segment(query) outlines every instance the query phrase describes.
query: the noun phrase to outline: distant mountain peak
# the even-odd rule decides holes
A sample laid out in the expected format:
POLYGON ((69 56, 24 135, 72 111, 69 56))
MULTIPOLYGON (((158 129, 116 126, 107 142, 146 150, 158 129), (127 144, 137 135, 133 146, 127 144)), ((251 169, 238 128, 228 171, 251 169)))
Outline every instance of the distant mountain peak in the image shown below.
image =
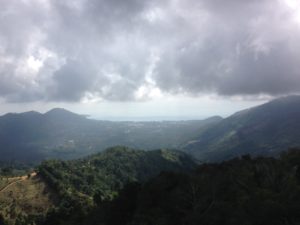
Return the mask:
POLYGON ((72 113, 72 112, 67 110, 63 108, 54 108, 52 109, 45 113, 45 114, 60 113, 72 113))
POLYGON ((63 108, 54 108, 50 110, 44 114, 47 117, 64 118, 85 118, 84 116, 74 113, 63 108))
POLYGON ((45 113, 45 115, 58 115, 69 114, 76 115, 80 116, 78 114, 74 113, 63 108, 54 108, 45 113))

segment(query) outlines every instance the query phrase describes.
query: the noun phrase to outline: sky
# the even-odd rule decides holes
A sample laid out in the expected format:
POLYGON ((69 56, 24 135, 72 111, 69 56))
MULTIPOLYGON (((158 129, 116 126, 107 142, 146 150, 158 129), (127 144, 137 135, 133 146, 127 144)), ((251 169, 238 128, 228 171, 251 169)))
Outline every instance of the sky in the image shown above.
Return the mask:
POLYGON ((44 112, 54 107, 60 107, 101 119, 116 119, 161 118, 188 119, 203 118, 213 115, 227 116, 236 111, 263 103, 271 99, 300 92, 300 1, 292 0, 143 0, 0 0, 0 114, 33 110, 44 112))

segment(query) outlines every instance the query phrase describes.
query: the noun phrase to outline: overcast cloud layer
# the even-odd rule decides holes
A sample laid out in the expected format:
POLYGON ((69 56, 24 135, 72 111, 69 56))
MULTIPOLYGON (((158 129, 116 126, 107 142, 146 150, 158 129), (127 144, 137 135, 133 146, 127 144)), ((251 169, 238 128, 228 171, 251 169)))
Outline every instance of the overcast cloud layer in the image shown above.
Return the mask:
POLYGON ((264 94, 274 96, 300 92, 300 5, 297 0, 183 0, 153 0, 147 1, 131 0, 0 0, 0 97, 9 102, 54 101, 74 102, 99 100, 124 101, 151 99, 163 94, 184 94, 191 95, 216 94, 222 96, 244 96, 264 94))

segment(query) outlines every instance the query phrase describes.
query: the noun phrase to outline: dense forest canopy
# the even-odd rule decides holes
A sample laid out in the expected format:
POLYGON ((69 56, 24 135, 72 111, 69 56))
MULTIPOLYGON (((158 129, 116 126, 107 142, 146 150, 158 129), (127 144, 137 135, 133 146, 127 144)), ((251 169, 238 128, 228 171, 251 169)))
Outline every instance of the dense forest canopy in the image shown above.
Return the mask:
POLYGON ((121 146, 108 149, 104 152, 81 159, 69 161, 52 160, 43 162, 38 168, 38 173, 42 175, 45 179, 59 191, 66 191, 71 193, 75 192, 79 192, 86 195, 93 196, 97 191, 101 191, 103 195, 109 197, 114 192, 123 188, 126 183, 137 182, 142 182, 158 174, 162 171, 180 171, 193 169, 196 165, 196 161, 184 153, 176 151, 166 150, 160 150, 148 151, 136 150, 121 146))
MULTIPOLYGON (((299 212, 300 208, 300 149, 292 149, 282 153, 279 158, 265 157, 253 157, 246 155, 219 163, 212 163, 197 165, 194 160, 183 153, 165 150, 149 151, 135 150, 121 146, 109 149, 105 152, 78 160, 66 161, 51 160, 45 162, 38 167, 38 174, 55 192, 60 199, 47 214, 42 214, 34 219, 35 223, 48 225, 52 224, 63 225, 75 224, 98 225, 131 225, 136 224, 185 225, 216 225, 220 224, 241 225, 298 224, 300 220, 299 212)), ((28 216, 24 218, 19 221, 29 221, 28 216)))

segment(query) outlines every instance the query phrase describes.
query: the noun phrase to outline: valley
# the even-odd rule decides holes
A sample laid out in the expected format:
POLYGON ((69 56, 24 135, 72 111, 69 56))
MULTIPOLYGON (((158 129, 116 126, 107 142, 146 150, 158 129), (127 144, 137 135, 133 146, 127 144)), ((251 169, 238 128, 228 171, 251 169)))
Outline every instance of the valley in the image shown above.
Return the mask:
POLYGON ((123 122, 101 121, 89 119, 81 115, 76 114, 63 109, 54 109, 44 114, 33 112, 29 112, 18 114, 7 114, 0 117, 0 151, 1 156, 0 163, 10 161, 22 164, 37 164, 46 159, 75 159, 102 151, 110 147, 120 145, 147 150, 166 148, 167 149, 177 149, 185 152, 204 162, 220 161, 244 154, 277 156, 283 149, 300 146, 300 96, 289 96, 274 100, 265 104, 238 112, 226 118, 215 116, 204 120, 188 121, 123 122))
POLYGON ((38 163, 45 159, 53 158, 56 159, 71 159, 78 158, 102 151, 109 147, 120 145, 148 150, 163 148, 178 149, 181 144, 200 133, 203 130, 221 120, 221 117, 212 117, 205 120, 193 121, 131 122, 123 122, 101 121, 88 119, 83 116, 73 113, 63 109, 54 109, 44 114, 34 112, 29 112, 18 114, 7 114, 0 117, 0 153, 3 156, 0 161, 10 161, 28 164, 29 163, 38 163))

